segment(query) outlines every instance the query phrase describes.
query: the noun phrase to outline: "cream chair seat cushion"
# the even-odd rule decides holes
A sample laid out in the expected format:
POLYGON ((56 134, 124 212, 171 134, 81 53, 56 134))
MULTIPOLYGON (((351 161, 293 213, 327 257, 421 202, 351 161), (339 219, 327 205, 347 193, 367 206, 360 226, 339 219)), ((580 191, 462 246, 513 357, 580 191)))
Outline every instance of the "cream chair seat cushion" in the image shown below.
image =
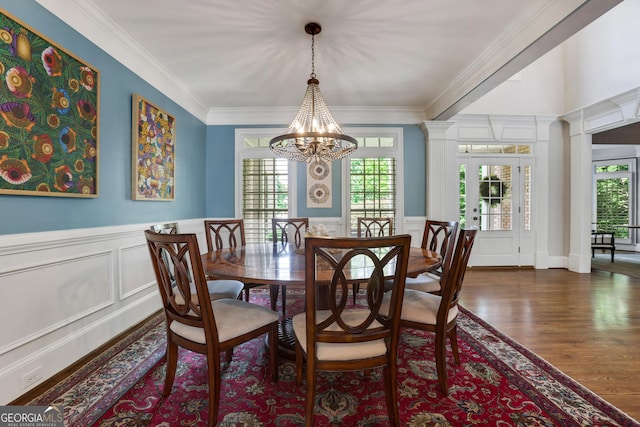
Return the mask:
POLYGON ((407 277, 405 283, 405 289, 412 289, 424 292, 436 292, 441 290, 440 277, 434 274, 427 273, 423 273, 415 277, 407 277))
MULTIPOLYGON (((210 295, 212 301, 226 298, 237 299, 244 288, 244 284, 242 282, 234 280, 226 280, 223 279, 219 280, 211 280, 207 281, 207 284, 210 295)), ((181 305, 184 304, 184 298, 179 292, 175 292, 175 298, 176 302, 181 305)), ((197 296, 195 286, 192 282, 190 287, 193 301, 197 303, 197 296)))
MULTIPOLYGON (((265 307, 236 299, 220 299, 211 302, 215 318, 220 343, 224 342, 252 331, 257 328, 274 322, 279 319, 279 314, 265 307)), ((186 325, 175 321, 171 323, 170 328, 174 333, 192 341, 205 344, 205 334, 203 328, 186 325)))
POLYGON ((207 283, 210 295, 212 296, 212 300, 217 299, 221 299, 228 298, 235 299, 239 297, 244 288, 244 283, 236 280, 218 279, 220 280, 208 280, 207 283))
MULTIPOLYGON (((354 360, 363 359, 380 356, 386 354, 387 347, 383 339, 378 340, 358 343, 331 343, 317 342, 316 359, 325 361, 332 360, 354 360)), ((305 353, 307 352, 306 329, 306 313, 295 314, 292 319, 293 328, 296 338, 301 345, 305 353)), ((354 325, 359 324, 364 321, 369 314, 369 310, 363 309, 354 309, 343 312, 342 318, 347 324, 354 325)), ((320 310, 316 312, 316 320, 319 324, 331 315, 331 310, 320 310)), ((342 330, 335 322, 326 329, 330 331, 340 331, 342 330)), ((369 328, 381 327, 380 323, 375 320, 369 328)))
MULTIPOLYGON (((431 325, 435 325, 438 311, 441 301, 441 296, 411 289, 405 289, 403 301, 402 305, 401 320, 414 322, 431 325)), ((390 296, 388 293, 384 296, 380 311, 381 315, 388 315, 390 300, 390 296)), ((454 320, 459 312, 457 305, 449 310, 447 322, 448 323, 454 320)))

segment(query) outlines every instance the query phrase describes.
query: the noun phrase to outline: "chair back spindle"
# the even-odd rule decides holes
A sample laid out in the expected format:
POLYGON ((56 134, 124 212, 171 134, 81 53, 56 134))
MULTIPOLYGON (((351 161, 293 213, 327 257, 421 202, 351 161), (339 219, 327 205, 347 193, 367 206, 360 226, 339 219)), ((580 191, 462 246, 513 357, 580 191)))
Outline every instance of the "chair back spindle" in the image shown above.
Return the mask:
POLYGON ((357 237, 376 237, 389 236, 393 235, 393 217, 380 217, 376 218, 358 217, 357 220, 357 237))
POLYGON ((272 218, 272 234, 274 243, 278 242, 284 244, 291 242, 297 248, 301 248, 304 243, 304 239, 306 231, 309 226, 309 219, 304 217, 299 218, 272 218))

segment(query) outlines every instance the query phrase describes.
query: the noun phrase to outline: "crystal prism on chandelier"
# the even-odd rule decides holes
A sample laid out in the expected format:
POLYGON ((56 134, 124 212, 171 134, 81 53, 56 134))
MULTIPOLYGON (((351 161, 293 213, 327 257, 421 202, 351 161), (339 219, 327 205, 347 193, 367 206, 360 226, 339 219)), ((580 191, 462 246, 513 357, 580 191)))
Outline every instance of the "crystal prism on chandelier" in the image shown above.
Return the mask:
POLYGON ((305 26, 305 31, 312 36, 312 70, 304 97, 295 118, 285 133, 272 139, 269 144, 271 150, 279 156, 298 161, 308 161, 321 159, 327 161, 333 161, 338 160, 352 153, 357 147, 357 141, 352 137, 344 134, 341 128, 336 122, 327 107, 319 88, 319 82, 316 78, 314 58, 314 36, 320 32, 321 28, 319 24, 310 23, 305 26))

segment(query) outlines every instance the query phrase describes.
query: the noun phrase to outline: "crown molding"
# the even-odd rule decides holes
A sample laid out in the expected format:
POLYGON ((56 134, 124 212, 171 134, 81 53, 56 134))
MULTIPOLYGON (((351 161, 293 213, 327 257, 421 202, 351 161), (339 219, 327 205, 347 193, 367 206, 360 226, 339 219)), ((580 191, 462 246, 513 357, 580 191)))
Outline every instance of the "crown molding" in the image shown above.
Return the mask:
POLYGON ((522 17, 510 25, 496 42, 491 45, 448 85, 432 103, 426 106, 425 110, 428 118, 432 120, 448 120, 495 87, 552 49, 616 5, 623 0, 566 0, 560 1, 548 0, 544 2, 530 3, 530 7, 522 17))
MULTIPOLYGON (((335 119, 343 127, 347 124, 416 124, 425 120, 425 113, 423 108, 415 107, 328 107, 335 119)), ((253 124, 282 126, 291 122, 300 107, 278 107, 250 108, 234 107, 232 108, 211 108, 207 116, 206 125, 253 125, 253 124)))
POLYGON ((640 121, 640 88, 636 88, 614 96, 609 98, 562 115, 560 118, 570 124, 572 135, 582 133, 591 134, 615 128, 640 121))
MULTIPOLYGON (((245 108, 241 107, 219 108, 208 108, 202 105, 194 95, 181 83, 179 78, 170 72, 141 46, 136 41, 129 38, 121 27, 104 15, 92 3, 79 0, 35 0, 41 5, 104 51, 204 123, 208 125, 281 125, 291 122, 299 107, 275 107, 245 108)), ((340 124, 417 124, 425 119, 424 108, 408 107, 329 107, 335 118, 340 124)))
POLYGON ((85 2, 81 0, 36 0, 38 3, 126 67, 204 123, 207 116, 207 108, 201 104, 188 88, 181 84, 180 79, 169 71, 134 40, 126 36, 125 31, 113 21, 100 12, 91 2, 85 2))

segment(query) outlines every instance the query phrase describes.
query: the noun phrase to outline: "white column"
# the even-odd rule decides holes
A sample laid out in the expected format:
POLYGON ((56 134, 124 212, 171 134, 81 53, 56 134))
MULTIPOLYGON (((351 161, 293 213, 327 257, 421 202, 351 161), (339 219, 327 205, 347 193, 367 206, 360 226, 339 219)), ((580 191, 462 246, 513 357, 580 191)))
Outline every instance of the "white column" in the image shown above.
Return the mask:
POLYGON ((533 229, 535 232, 535 250, 534 267, 537 269, 549 269, 549 236, 547 231, 549 223, 549 196, 550 192, 549 173, 549 155, 550 129, 551 123, 558 119, 554 116, 536 116, 535 170, 533 175, 535 184, 533 187, 535 192, 533 195, 534 219, 533 229))
POLYGON ((584 121, 583 111, 565 117, 570 126, 570 244, 568 262, 568 270, 580 273, 590 273, 591 267, 590 235, 592 218, 592 145, 591 147, 592 137, 590 133, 585 133, 583 125, 584 121))
POLYGON ((458 187, 459 183, 456 155, 457 145, 455 140, 447 142, 446 131, 454 122, 430 121, 424 121, 419 126, 425 135, 426 147, 426 218, 437 220, 457 220, 459 213, 458 187))

